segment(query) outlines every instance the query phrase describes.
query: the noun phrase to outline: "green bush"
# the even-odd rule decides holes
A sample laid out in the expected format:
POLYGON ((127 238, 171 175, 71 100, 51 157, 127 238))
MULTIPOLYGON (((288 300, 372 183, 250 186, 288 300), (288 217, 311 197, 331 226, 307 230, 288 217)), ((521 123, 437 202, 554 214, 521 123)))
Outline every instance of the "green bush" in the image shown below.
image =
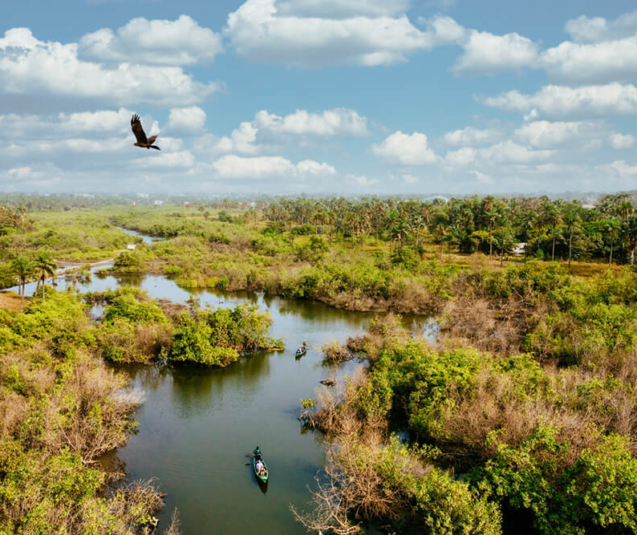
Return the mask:
POLYGON ((151 301, 139 302, 133 295, 125 294, 114 298, 111 305, 106 308, 104 314, 104 321, 111 322, 117 318, 121 318, 136 323, 140 322, 145 323, 154 322, 167 323, 167 318, 155 302, 151 301))

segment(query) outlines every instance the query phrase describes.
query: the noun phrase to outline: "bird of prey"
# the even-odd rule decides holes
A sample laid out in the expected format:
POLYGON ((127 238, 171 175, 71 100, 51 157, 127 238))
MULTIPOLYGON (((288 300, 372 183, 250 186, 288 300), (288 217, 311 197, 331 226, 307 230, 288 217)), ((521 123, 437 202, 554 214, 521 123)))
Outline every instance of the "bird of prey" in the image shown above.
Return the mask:
POLYGON ((156 141, 157 136, 152 136, 149 138, 147 138, 142 126, 139 115, 134 114, 131 120, 131 124, 132 130, 135 136, 137 141, 134 145, 140 147, 149 149, 152 148, 158 150, 162 150, 157 146, 152 144, 156 141))

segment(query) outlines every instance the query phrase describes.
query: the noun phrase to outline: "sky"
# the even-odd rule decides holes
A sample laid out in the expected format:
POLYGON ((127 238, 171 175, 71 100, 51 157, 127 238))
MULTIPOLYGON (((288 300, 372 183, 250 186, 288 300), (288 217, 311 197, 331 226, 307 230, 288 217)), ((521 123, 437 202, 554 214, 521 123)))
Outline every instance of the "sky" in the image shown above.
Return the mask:
POLYGON ((632 0, 480 0, 179 0, 0 0, 0 192, 65 193, 135 193, 203 195, 314 194, 319 195, 536 194, 587 191, 608 192, 637 189, 637 4, 632 0), (137 112, 148 135, 157 134, 161 152, 135 147, 129 119, 137 112))

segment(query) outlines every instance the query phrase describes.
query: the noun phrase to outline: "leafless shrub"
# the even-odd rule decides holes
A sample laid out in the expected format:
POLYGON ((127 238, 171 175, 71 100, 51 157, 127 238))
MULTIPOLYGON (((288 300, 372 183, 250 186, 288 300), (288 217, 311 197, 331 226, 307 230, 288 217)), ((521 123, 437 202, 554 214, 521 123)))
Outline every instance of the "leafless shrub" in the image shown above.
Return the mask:
MULTIPOLYGON (((342 434, 331 443, 327 453, 325 475, 321 477, 316 477, 317 489, 313 491, 312 508, 311 512, 299 512, 294 506, 290 506, 295 518, 310 531, 349 535, 362 533, 361 520, 380 519, 390 521, 398 519, 406 508, 405 497, 399 488, 387 484, 387 480, 378 468, 377 462, 382 462, 384 454, 381 435, 377 433, 366 433, 364 437, 348 434, 342 434)), ((398 471, 405 470, 421 477, 425 474, 420 463, 413 463, 411 459, 401 459, 402 466, 395 466, 398 471)))
POLYGON ((352 359, 352 356, 347 349, 347 346, 343 345, 336 341, 333 341, 324 345, 323 345, 321 349, 324 354, 324 360, 328 362, 341 362, 352 359))

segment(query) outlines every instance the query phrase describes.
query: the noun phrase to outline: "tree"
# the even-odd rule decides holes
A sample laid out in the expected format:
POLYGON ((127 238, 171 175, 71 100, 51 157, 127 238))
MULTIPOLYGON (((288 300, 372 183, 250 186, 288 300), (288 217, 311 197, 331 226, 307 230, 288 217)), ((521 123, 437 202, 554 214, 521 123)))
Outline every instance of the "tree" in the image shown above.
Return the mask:
POLYGON ((12 261, 13 271, 18 281, 20 287, 21 303, 21 311, 23 308, 24 300, 25 286, 28 281, 33 273, 33 266, 30 260, 24 257, 20 257, 12 261))
POLYGON ((483 199, 482 206, 483 210, 485 213, 485 219, 488 225, 489 229, 489 239, 490 249, 489 254, 492 259, 493 253, 493 238, 492 240, 493 229, 498 213, 493 209, 496 205, 494 199, 489 196, 483 199))
POLYGON ((612 264, 613 251, 614 245, 619 235, 620 227, 619 222, 615 218, 611 218, 606 221, 606 231, 610 240, 609 268, 611 268, 612 264))
POLYGON ((572 253, 572 240, 574 231, 577 227, 580 219, 580 215, 574 210, 568 210, 565 214, 563 219, 566 226, 569 232, 569 246, 568 265, 570 270, 571 265, 572 253))
POLYGON ((505 254, 512 249, 515 244, 515 238, 511 227, 504 222, 503 221, 496 230, 494 234, 495 242, 499 248, 501 253, 500 266, 502 267, 504 262, 505 254))
POLYGON ((634 212, 634 208, 632 204, 629 200, 623 200, 620 205, 618 211, 621 218, 626 221, 634 212))
POLYGON ((624 231, 624 235, 628 248, 630 255, 630 266, 634 265, 634 261, 635 251, 637 248, 637 217, 633 214, 625 223, 624 231))
MULTIPOLYGON (((489 232, 481 230, 478 230, 473 232, 470 236, 471 240, 478 243, 478 244, 482 244, 484 242, 489 240, 489 232)), ((476 253, 480 252, 479 251, 479 247, 480 246, 476 247, 476 253)))
POLYGON ((444 246, 445 241, 447 240, 447 236, 449 235, 450 229, 449 225, 441 222, 436 226, 434 230, 434 234, 437 240, 440 244, 440 257, 441 261, 443 260, 444 246))
POLYGON ((557 229, 563 222, 561 215, 558 209, 551 203, 547 203, 545 220, 548 225, 552 227, 552 256, 551 258, 553 262, 555 258, 555 248, 557 229))
POLYGON ((50 257, 48 253, 40 253, 36 258, 33 264, 36 278, 38 281, 38 286, 42 285, 42 298, 45 299, 45 280, 50 277, 54 277, 57 266, 55 262, 50 257))

